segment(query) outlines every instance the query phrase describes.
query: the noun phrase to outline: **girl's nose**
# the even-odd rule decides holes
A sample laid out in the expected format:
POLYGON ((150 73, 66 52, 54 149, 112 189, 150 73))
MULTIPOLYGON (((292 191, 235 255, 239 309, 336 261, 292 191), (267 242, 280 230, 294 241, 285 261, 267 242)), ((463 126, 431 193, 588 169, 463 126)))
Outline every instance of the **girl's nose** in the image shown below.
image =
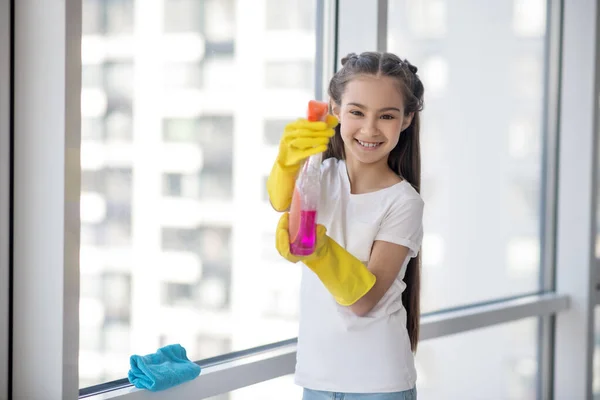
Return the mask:
POLYGON ((362 134, 370 136, 375 136, 378 134, 378 130, 376 125, 374 124, 365 124, 361 129, 361 134, 362 134))
POLYGON ((362 128, 364 134, 375 135, 378 133, 378 118, 369 117, 364 119, 362 128))

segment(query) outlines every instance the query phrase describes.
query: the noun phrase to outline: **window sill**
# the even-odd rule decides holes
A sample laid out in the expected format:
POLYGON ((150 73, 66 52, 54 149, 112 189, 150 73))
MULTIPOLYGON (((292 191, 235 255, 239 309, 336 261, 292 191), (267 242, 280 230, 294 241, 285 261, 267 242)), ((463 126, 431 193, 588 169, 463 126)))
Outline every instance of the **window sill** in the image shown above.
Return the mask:
MULTIPOLYGON (((80 396, 80 399, 95 400, 148 400, 166 398, 184 400, 195 400, 207 398, 265 381, 293 373, 296 361, 296 338, 285 341, 199 362, 202 368, 200 376, 194 380, 180 385, 162 392, 151 392, 135 388, 130 385, 124 388, 108 389, 101 393, 80 396)), ((421 340, 427 340, 531 317, 541 317, 556 314, 569 308, 569 300, 568 296, 551 293, 529 295, 428 314, 423 316, 421 322, 421 340)))

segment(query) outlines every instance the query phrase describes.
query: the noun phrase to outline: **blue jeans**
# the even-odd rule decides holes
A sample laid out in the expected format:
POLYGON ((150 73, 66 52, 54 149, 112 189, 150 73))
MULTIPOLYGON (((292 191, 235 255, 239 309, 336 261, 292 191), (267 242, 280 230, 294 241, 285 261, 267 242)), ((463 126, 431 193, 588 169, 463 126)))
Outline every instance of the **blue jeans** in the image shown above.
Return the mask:
POLYGON ((400 392, 386 393, 343 393, 320 391, 308 389, 305 388, 303 394, 302 400, 417 400, 417 395, 416 388, 400 392))

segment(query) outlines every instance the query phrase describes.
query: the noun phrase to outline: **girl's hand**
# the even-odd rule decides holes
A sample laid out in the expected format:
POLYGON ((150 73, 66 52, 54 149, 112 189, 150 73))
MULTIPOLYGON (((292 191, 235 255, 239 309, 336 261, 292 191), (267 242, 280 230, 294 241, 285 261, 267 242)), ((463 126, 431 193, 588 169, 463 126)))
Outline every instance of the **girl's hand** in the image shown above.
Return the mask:
POLYGON ((289 237, 288 230, 289 216, 287 212, 282 214, 277 227, 276 238, 276 246, 280 255, 289 261, 295 263, 301 261, 318 276, 321 281, 332 295, 337 303, 344 306, 350 306, 356 303, 369 292, 376 282, 376 277, 366 266, 327 235, 325 227, 317 224, 317 241, 314 253, 308 256, 298 257, 291 254, 289 248, 289 237))
POLYGON ((338 122, 337 118, 331 115, 327 115, 327 122, 319 121, 312 122, 305 119, 299 119, 287 125, 280 141, 279 150, 277 161, 281 167, 286 168, 299 166, 302 161, 312 155, 324 152, 327 148, 330 139, 335 133, 334 129, 338 122))
POLYGON ((276 232, 276 247, 280 255, 287 260, 293 263, 297 263, 299 261, 308 261, 317 258, 320 250, 327 240, 326 233, 326 228, 322 225, 317 225, 316 245, 315 252, 308 256, 296 256, 291 254, 289 246, 290 245, 289 230, 289 213, 286 212, 281 215, 276 232))

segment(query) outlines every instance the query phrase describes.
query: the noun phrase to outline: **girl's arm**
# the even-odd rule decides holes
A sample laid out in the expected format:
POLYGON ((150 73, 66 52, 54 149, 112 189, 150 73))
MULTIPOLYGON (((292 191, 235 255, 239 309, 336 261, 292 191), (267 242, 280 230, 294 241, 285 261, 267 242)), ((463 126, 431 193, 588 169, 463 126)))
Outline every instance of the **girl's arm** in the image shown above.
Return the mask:
POLYGON ((364 316, 374 308, 391 286, 397 277, 404 262, 410 250, 404 246, 384 241, 375 240, 368 265, 368 269, 377 277, 374 285, 366 294, 353 304, 347 307, 358 316, 364 316))
POLYGON ((363 316, 373 309, 392 285, 407 257, 416 256, 419 250, 423 235, 422 223, 424 206, 423 200, 419 197, 410 200, 397 202, 397 206, 392 209, 381 224, 379 232, 375 238, 367 268, 376 276, 376 283, 367 293, 356 302, 348 307, 355 315, 363 316))
POLYGON ((301 261, 316 274, 338 304, 348 307, 359 316, 364 316, 376 305, 390 287, 399 273, 404 260, 409 254, 416 255, 420 246, 422 234, 421 224, 422 212, 422 200, 407 202, 391 211, 380 227, 372 248, 370 260, 367 266, 326 234, 326 228, 319 224, 317 228, 317 245, 314 253, 309 256, 299 257, 291 255, 289 250, 288 213, 284 213, 280 218, 276 233, 276 247, 280 255, 293 263, 301 261))

